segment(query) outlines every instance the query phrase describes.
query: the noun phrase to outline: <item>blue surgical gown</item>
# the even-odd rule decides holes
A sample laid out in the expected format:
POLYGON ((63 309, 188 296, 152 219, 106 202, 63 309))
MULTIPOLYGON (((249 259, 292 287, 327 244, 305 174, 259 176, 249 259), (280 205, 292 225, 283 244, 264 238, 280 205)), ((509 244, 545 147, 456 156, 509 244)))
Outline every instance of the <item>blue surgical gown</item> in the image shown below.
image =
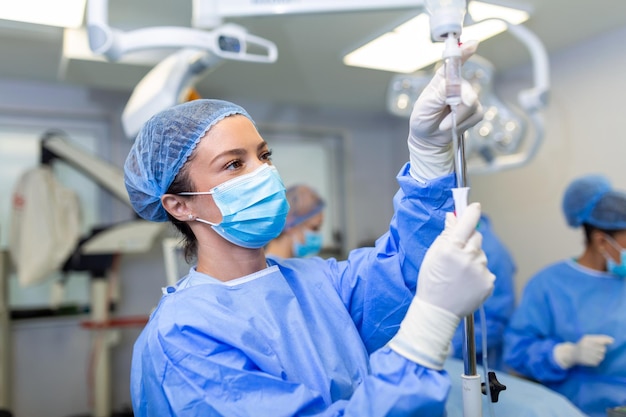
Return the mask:
POLYGON ((566 260, 554 264, 542 270, 529 281, 518 306, 505 333, 504 361, 516 371, 542 383, 567 397, 584 412, 593 417, 605 417, 607 408, 626 405, 626 285, 623 279, 607 273, 592 270, 579 265, 573 260, 566 260), (568 342, 575 343, 586 334, 607 334, 615 339, 614 344, 608 345, 605 358, 598 367, 576 366, 564 371, 553 359, 553 348, 557 343, 568 342))
POLYGON ((168 288, 134 346, 131 374, 131 394, 135 416, 272 416, 443 416, 450 385, 447 373, 426 368, 406 359, 387 347, 386 343, 396 332, 414 295, 418 268, 428 247, 443 228, 446 211, 452 211, 451 189, 455 178, 449 175, 423 185, 409 177, 407 163, 398 176, 400 189, 394 198, 394 212, 389 231, 377 241, 376 248, 353 250, 346 260, 268 258, 268 269, 225 283, 193 270, 174 286, 168 288))
MULTIPOLYGON (((485 325, 487 338, 487 360, 490 369, 503 370, 502 354, 504 331, 509 321, 515 306, 515 298, 514 277, 517 268, 513 258, 508 249, 494 231, 490 220, 486 215, 482 215, 479 225, 478 230, 483 236, 482 247, 487 257, 488 263, 488 268, 496 277, 493 294, 483 304, 486 321, 485 325)), ((462 321, 452 340, 453 356, 459 359, 463 359, 464 331, 464 322, 462 321)), ((478 363, 482 363, 482 325, 480 316, 477 311, 474 316, 475 320, 475 344, 478 363)))

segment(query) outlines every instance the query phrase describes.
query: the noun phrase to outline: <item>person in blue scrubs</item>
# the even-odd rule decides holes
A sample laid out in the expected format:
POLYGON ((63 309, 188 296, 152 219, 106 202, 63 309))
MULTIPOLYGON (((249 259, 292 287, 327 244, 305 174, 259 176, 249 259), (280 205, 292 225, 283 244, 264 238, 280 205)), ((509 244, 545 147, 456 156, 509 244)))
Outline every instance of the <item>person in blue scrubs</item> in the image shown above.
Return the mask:
MULTIPOLYGON (((141 129, 125 162, 125 184, 135 212, 147 221, 170 221, 183 235, 185 254, 196 261, 189 273, 167 289, 134 346, 131 370, 131 394, 134 416, 414 416, 443 416, 451 381, 443 368, 452 336, 462 317, 473 312, 491 294, 495 277, 489 271, 476 226, 480 217, 480 204, 472 203, 458 219, 454 215, 450 188, 454 187, 450 114, 445 102, 443 72, 438 72, 415 104, 408 141, 410 162, 403 167, 397 178, 400 188, 394 198, 395 212, 388 232, 377 241, 377 247, 353 250, 346 260, 266 257, 263 247, 283 230, 289 210, 285 187, 271 160, 271 152, 245 109, 227 101, 202 99, 175 106, 152 117, 141 129)), ((482 109, 471 86, 464 82, 458 115, 461 132, 482 118, 482 109)), ((462 45, 465 57, 475 51, 475 42, 462 45)))
MULTIPOLYGON (((507 326, 515 308, 515 292, 514 279, 517 268, 512 255, 500 237, 496 234, 490 219, 487 215, 483 214, 479 223, 478 230, 483 236, 482 247, 487 257, 489 270, 497 277, 492 295, 483 304, 486 330, 487 357, 488 367, 495 370, 504 370, 503 357, 504 330, 507 326)), ((483 363, 483 328, 480 314, 476 311, 474 318, 475 345, 478 365, 483 363)), ((461 322, 452 340, 453 356, 458 359, 463 359, 463 347, 465 343, 464 332, 464 322, 461 322)))
POLYGON ((324 219, 325 202, 316 190, 306 184, 296 184, 286 189, 286 197, 290 207, 287 217, 285 227, 278 237, 269 242, 265 249, 267 255, 278 256, 285 258, 294 257, 308 257, 317 255, 321 251, 323 243, 323 236, 321 230, 324 219))
POLYGON ((609 408, 626 406, 626 193, 613 189, 608 179, 601 175, 592 174, 575 179, 564 192, 562 207, 569 226, 583 229, 585 240, 585 248, 581 255, 552 264, 537 273, 528 283, 518 306, 505 333, 505 345, 504 360, 514 371, 542 383, 567 397, 584 412, 593 417, 605 417, 609 408))

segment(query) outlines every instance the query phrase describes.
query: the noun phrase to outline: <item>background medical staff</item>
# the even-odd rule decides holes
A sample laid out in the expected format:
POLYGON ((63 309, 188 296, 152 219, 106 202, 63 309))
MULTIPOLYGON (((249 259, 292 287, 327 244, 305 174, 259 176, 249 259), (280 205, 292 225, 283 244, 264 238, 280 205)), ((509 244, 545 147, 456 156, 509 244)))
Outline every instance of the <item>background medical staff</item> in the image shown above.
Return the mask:
POLYGON ((626 193, 613 189, 608 179, 601 175, 586 175, 573 181, 567 188, 562 201, 562 208, 569 227, 583 227, 585 246, 581 255, 557 262, 538 272, 527 284, 520 302, 505 333, 505 347, 504 360, 514 371, 540 382, 566 396, 583 411, 594 417, 605 417, 608 408, 626 405, 626 270, 626 193))
POLYGON ((321 251, 323 243, 323 237, 321 230, 324 219, 325 202, 313 187, 303 184, 296 184, 286 189, 286 197, 290 207, 284 228, 280 235, 266 246, 266 254, 285 258, 292 257, 304 257, 317 255, 321 251))

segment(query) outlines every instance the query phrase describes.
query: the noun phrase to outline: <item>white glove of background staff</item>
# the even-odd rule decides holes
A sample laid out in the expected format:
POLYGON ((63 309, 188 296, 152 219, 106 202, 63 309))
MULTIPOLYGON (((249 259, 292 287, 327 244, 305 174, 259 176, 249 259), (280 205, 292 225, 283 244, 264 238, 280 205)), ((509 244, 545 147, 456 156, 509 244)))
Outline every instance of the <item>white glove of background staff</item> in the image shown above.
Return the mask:
POLYGON ((480 216, 480 204, 472 202, 459 220, 451 213, 447 213, 445 229, 437 238, 427 252, 418 275, 417 291, 398 332, 389 343, 390 348, 406 358, 429 368, 440 370, 443 366, 451 340, 462 317, 472 314, 493 291, 495 277, 487 268, 487 259, 481 248, 482 236, 476 229, 480 216))
POLYGON ((576 365, 580 365, 592 367, 598 366, 604 359, 606 354, 607 346, 614 342, 613 337, 606 335, 595 335, 592 334, 583 336, 577 343, 566 342, 555 345, 553 352, 553 356, 558 365, 564 369, 568 369, 576 365))
MULTIPOLYGON (((413 108, 410 120, 410 131, 408 139, 408 144, 410 155, 410 173, 413 178, 423 182, 451 173, 454 169, 454 156, 452 150, 452 123, 450 109, 446 103, 444 66, 438 69, 433 78, 420 95, 413 108)), ((457 107, 457 130, 460 134, 480 121, 484 115, 476 93, 468 81, 463 80, 461 91, 461 103, 457 107)), ((463 63, 477 50, 478 42, 468 41, 461 46, 463 63)))

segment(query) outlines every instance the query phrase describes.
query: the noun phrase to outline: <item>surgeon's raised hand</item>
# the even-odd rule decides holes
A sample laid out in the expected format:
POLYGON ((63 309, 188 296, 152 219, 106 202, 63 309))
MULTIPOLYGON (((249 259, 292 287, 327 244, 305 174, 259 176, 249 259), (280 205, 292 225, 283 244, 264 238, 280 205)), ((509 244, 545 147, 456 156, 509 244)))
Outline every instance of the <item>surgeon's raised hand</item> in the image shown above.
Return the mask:
POLYGON ((473 313, 493 291, 495 276, 488 270, 486 257, 481 248, 482 237, 476 229, 480 216, 480 204, 472 203, 467 208, 462 217, 458 219, 451 213, 447 215, 445 229, 437 238, 427 252, 419 271, 417 292, 402 323, 398 332, 388 344, 392 349, 407 358, 424 366, 435 369, 442 369, 452 337, 462 317, 473 313))
MULTIPOLYGON (((433 78, 420 95, 414 105, 410 120, 410 130, 408 139, 411 167, 410 172, 413 177, 424 182, 452 172, 454 167, 451 147, 452 133, 452 123, 450 109, 445 100, 445 79, 443 66, 438 69, 433 78)), ((463 80, 461 91, 462 102, 457 107, 457 130, 460 134, 481 120, 484 115, 476 93, 468 82, 463 80)), ((463 61, 467 60, 477 50, 478 42, 474 41, 468 41, 461 46, 463 61)))
POLYGON ((614 342, 614 338, 607 335, 602 335, 590 334, 584 336, 576 343, 566 342, 555 345, 553 352, 553 356, 556 362, 564 369, 568 369, 576 365, 595 367, 599 365, 604 359, 606 354, 607 346, 614 342))

